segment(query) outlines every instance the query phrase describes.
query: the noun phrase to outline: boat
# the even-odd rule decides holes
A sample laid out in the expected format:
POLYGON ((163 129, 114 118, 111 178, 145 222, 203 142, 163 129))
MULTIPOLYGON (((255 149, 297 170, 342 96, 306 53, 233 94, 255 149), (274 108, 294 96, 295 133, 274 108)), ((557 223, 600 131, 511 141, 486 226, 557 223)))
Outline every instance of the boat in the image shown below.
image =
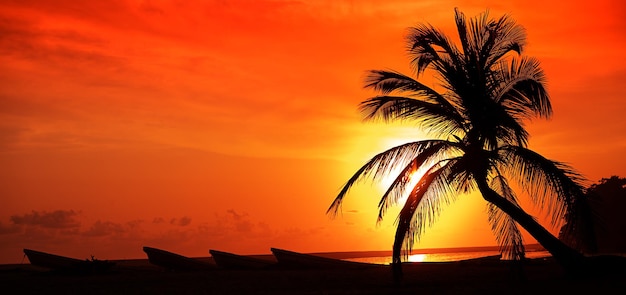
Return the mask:
POLYGON ((82 260, 73 258, 29 249, 22 249, 32 265, 38 266, 55 270, 59 270, 76 272, 87 273, 101 273, 109 270, 116 264, 113 262, 94 259, 93 255, 91 259, 82 260))
POLYGON ((502 259, 502 255, 500 254, 497 254, 493 255, 485 256, 474 258, 472 258, 460 260, 462 262, 483 262, 488 261, 486 262, 493 261, 501 261, 502 259))
POLYGON ((269 267, 276 264, 276 261, 274 261, 248 256, 240 255, 232 253, 214 250, 209 250, 212 257, 218 267, 226 269, 260 269, 269 267))
POLYGON ((286 267, 307 268, 363 268, 376 266, 375 264, 356 262, 324 257, 316 255, 300 253, 286 250, 283 249, 271 248, 271 251, 278 261, 278 265, 286 267))
POLYGON ((480 257, 461 260, 459 262, 462 264, 468 264, 466 263, 473 264, 494 264, 499 263, 503 261, 513 261, 511 260, 502 260, 502 255, 500 254, 495 254, 497 255, 492 255, 480 257))
POLYGON ((170 270, 197 271, 204 270, 208 270, 215 269, 216 265, 211 263, 202 261, 164 250, 159 249, 150 247, 144 246, 143 251, 147 254, 149 262, 153 264, 164 268, 170 270))
POLYGON ((53 269, 68 269, 77 267, 84 262, 78 259, 63 256, 42 252, 29 249, 23 249, 24 252, 31 264, 37 266, 53 269))

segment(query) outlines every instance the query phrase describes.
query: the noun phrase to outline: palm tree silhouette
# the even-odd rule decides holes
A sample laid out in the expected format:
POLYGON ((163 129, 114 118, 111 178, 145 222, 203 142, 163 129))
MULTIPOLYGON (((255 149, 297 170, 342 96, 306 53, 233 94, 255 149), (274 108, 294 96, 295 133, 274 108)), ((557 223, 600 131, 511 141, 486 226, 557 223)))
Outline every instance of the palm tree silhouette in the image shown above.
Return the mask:
MULTIPOLYGON (((524 29, 507 15, 494 20, 485 12, 469 20, 455 8, 455 18, 460 40, 460 48, 439 30, 427 23, 410 28, 407 38, 410 61, 417 78, 426 71, 432 72, 438 80, 438 86, 430 87, 409 76, 393 71, 373 70, 367 75, 365 87, 373 89, 381 94, 364 101, 359 106, 367 121, 379 119, 386 121, 413 120, 434 139, 421 140, 394 147, 374 156, 349 179, 328 210, 329 214, 337 214, 343 199, 354 184, 363 179, 380 180, 394 171, 402 169, 379 201, 379 221, 388 208, 406 198, 397 219, 397 227, 393 248, 393 266, 400 266, 402 249, 410 249, 427 227, 435 221, 443 206, 455 200, 457 196, 477 190, 488 203, 489 221, 504 256, 519 260, 524 258, 524 248, 518 224, 527 230, 566 269, 580 268, 584 256, 554 236, 518 205, 516 194, 509 182, 513 179, 519 187, 527 192, 531 200, 549 215, 554 226, 560 225, 565 217, 575 220, 580 198, 584 198, 583 178, 566 164, 550 160, 527 148, 528 135, 523 122, 534 117, 549 118, 552 112, 549 96, 545 88, 545 77, 538 60, 521 55, 526 38, 524 29), (414 172, 420 170, 423 174, 416 184, 410 181, 414 172)), ((573 232, 576 228, 573 224, 567 228, 573 232)))

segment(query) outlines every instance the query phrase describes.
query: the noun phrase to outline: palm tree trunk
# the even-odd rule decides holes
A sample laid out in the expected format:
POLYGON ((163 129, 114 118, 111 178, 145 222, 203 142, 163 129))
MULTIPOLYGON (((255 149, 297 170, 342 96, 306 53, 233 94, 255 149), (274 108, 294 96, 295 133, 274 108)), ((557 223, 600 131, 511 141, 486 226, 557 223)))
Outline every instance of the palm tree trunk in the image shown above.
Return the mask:
POLYGON ((584 263, 584 256, 580 253, 567 245, 552 234, 537 222, 532 216, 528 214, 521 208, 510 202, 489 187, 486 182, 478 182, 479 189, 484 199, 493 204, 510 216, 520 225, 530 233, 554 258, 560 265, 564 267, 568 273, 575 274, 581 271, 584 263))

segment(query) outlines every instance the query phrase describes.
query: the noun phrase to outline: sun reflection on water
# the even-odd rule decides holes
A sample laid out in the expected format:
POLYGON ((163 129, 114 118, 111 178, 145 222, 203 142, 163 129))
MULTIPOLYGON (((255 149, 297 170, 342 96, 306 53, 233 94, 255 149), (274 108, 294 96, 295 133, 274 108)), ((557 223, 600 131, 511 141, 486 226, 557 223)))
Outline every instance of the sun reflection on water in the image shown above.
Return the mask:
POLYGON ((413 254, 408 257, 408 261, 411 262, 422 262, 426 260, 427 254, 413 254))

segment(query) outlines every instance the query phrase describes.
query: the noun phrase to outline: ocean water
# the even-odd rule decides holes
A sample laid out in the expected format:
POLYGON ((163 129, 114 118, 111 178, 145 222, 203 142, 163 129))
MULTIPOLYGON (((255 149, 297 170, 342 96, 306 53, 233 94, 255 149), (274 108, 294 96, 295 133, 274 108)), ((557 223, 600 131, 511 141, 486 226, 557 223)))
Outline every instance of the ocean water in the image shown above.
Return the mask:
MULTIPOLYGON (((409 256, 407 261, 414 262, 448 262, 479 258, 500 255, 499 251, 483 251, 461 252, 433 253, 420 253, 416 251, 409 256)), ((368 257, 350 258, 344 260, 359 262, 379 264, 389 264, 393 261, 391 256, 378 256, 376 257, 368 257)), ((526 257, 531 259, 538 258, 543 258, 552 256, 546 251, 526 251, 526 257)))

